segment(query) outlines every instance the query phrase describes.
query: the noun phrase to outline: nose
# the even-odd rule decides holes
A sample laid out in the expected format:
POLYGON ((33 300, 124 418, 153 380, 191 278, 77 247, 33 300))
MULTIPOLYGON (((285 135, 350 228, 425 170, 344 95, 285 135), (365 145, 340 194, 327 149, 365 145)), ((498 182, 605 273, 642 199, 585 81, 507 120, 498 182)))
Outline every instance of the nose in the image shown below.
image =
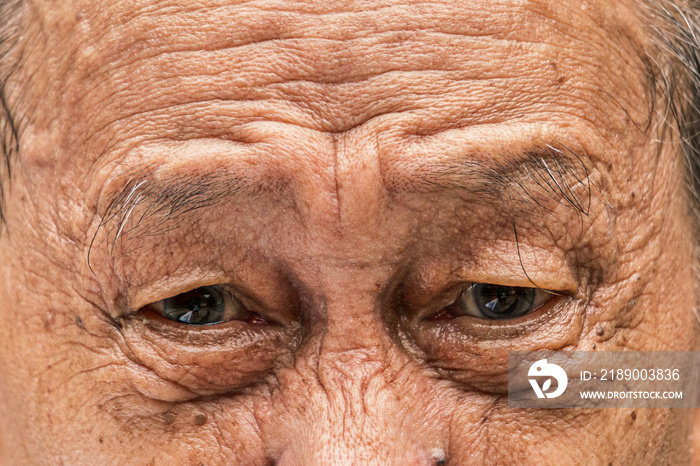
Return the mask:
POLYGON ((317 373, 317 381, 306 400, 307 406, 302 410, 304 419, 297 420, 288 444, 280 456, 277 464, 290 466, 319 465, 435 465, 440 458, 421 444, 421 432, 413 424, 415 414, 407 402, 414 397, 409 394, 414 392, 405 381, 411 376, 404 374, 390 373, 386 363, 377 357, 379 351, 357 350, 341 353, 326 353, 319 359, 317 373))
POLYGON ((285 416, 285 444, 277 460, 277 465, 441 465, 440 445, 435 444, 441 436, 436 431, 438 422, 427 418, 428 414, 440 412, 429 395, 430 391, 423 369, 400 345, 380 317, 381 313, 371 292, 350 299, 346 296, 328 297, 322 331, 318 332, 315 341, 309 342, 297 357, 296 367, 281 377, 280 384, 289 390, 283 400, 285 416))
POLYGON ((298 452, 290 449, 283 453, 276 465, 281 466, 324 465, 403 465, 408 466, 417 465, 444 466, 444 460, 437 460, 429 457, 421 452, 401 450, 398 446, 394 448, 378 450, 369 446, 365 451, 360 451, 355 447, 348 449, 329 444, 321 446, 313 452, 298 452))

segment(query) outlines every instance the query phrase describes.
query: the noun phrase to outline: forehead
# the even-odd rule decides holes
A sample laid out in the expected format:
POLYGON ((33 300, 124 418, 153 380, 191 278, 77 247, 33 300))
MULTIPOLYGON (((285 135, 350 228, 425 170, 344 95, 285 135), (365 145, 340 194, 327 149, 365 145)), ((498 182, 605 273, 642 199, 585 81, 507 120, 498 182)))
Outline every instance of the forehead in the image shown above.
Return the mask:
POLYGON ((45 111, 54 128, 76 128, 69 145, 90 143, 100 153, 125 141, 137 139, 203 137, 246 138, 241 132, 247 123, 267 120, 330 133, 342 133, 374 119, 387 119, 413 133, 430 133, 449 128, 489 124, 558 121, 561 127, 586 127, 604 138, 626 126, 626 114, 637 110, 646 90, 640 80, 629 80, 630 75, 641 76, 634 18, 619 2, 474 1, 410 2, 362 1, 313 2, 293 1, 140 1, 112 2, 68 2, 60 9, 42 2, 35 7, 42 20, 45 42, 40 72, 51 71, 52 94, 60 103, 45 111))

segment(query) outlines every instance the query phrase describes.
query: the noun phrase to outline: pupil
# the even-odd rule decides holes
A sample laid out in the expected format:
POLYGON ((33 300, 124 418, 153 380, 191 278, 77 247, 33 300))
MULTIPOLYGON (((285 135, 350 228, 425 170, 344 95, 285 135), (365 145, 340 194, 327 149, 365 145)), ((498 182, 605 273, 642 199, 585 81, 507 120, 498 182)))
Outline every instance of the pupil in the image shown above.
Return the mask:
POLYGON ((203 299, 199 298, 193 298, 188 301, 188 307, 194 312, 198 312, 201 308, 205 306, 203 299))
POLYGON ((480 312, 486 317, 492 319, 508 319, 518 317, 524 314, 530 310, 535 298, 536 290, 532 288, 516 287, 512 287, 488 284, 477 284, 474 288, 474 297, 480 312))
POLYGON ((164 300, 163 305, 163 312, 164 316, 174 321, 194 325, 210 325, 222 322, 225 306, 224 300, 222 294, 214 287, 202 287, 164 300))

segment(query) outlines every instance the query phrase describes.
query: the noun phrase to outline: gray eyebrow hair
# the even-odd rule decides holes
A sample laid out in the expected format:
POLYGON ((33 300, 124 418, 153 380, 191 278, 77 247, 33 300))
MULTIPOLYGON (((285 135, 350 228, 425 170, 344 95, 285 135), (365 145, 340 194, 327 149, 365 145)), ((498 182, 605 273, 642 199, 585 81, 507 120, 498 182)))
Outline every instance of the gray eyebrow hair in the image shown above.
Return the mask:
POLYGON ((594 181, 591 176, 591 159, 587 154, 574 151, 560 143, 536 145, 516 154, 506 154, 490 155, 487 161, 470 158, 438 164, 427 164, 422 168, 419 176, 413 176, 401 183, 392 183, 394 191, 419 191, 460 190, 471 196, 470 200, 501 201, 517 202, 527 208, 535 206, 544 213, 551 211, 550 201, 561 201, 580 215, 589 216, 592 197, 592 185, 594 181))
POLYGON ((174 223, 170 221, 191 212, 214 205, 226 199, 237 197, 254 198, 267 191, 275 192, 283 189, 277 184, 270 184, 244 176, 233 176, 229 173, 215 171, 202 174, 179 174, 171 176, 159 176, 156 166, 148 166, 118 177, 121 181, 121 188, 108 198, 107 206, 99 214, 101 219, 89 245, 87 261, 91 270, 90 257, 98 235, 103 232, 109 239, 110 255, 113 255, 119 241, 129 232, 131 239, 138 237, 158 236, 181 226, 181 220, 174 223), (133 214, 140 207, 138 215, 133 214))
POLYGON ((542 289, 529 275, 524 265, 521 253, 517 221, 527 217, 530 221, 543 218, 545 214, 553 212, 554 207, 562 203, 578 216, 583 227, 584 217, 589 217, 592 200, 592 184, 596 182, 589 167, 593 165, 589 156, 584 153, 577 153, 561 143, 542 145, 530 148, 517 156, 512 154, 493 157, 486 163, 466 159, 458 163, 446 164, 428 170, 428 175, 418 182, 423 186, 432 189, 457 189, 466 191, 472 199, 503 205, 510 216, 510 221, 514 236, 520 267, 528 281, 537 289, 542 289), (486 183, 480 182, 486 179, 486 183))
MULTIPOLYGON (((548 144, 530 148, 518 155, 502 155, 489 157, 487 162, 466 158, 455 163, 425 164, 418 171, 396 181, 387 183, 388 190, 394 193, 417 192, 459 191, 467 194, 471 201, 505 205, 510 210, 517 239, 516 219, 524 211, 529 218, 552 210, 552 201, 557 205, 562 202, 581 216, 589 216, 591 201, 591 173, 585 161, 590 159, 584 154, 579 154, 560 144, 548 144)), ((122 187, 110 197, 88 251, 88 262, 98 234, 105 232, 112 255, 125 234, 129 234, 129 240, 141 237, 157 236, 181 227, 185 214, 216 205, 232 198, 254 198, 266 193, 281 196, 288 189, 281 184, 219 171, 196 174, 159 175, 156 167, 150 166, 122 176, 122 187)))

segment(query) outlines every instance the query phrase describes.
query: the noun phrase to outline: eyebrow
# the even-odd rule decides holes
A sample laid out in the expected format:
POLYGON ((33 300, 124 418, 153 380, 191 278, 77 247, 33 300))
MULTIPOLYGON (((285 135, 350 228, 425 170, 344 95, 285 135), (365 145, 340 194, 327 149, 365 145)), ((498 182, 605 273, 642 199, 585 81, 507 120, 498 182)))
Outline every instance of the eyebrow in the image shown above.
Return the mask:
POLYGON ((101 219, 88 247, 88 265, 91 269, 90 257, 98 235, 105 234, 105 239, 112 237, 109 243, 111 256, 119 243, 128 232, 130 238, 159 236, 180 227, 182 223, 181 218, 187 213, 215 205, 230 199, 256 198, 266 192, 278 193, 285 190, 279 183, 271 183, 249 176, 234 176, 229 171, 217 170, 205 173, 182 173, 174 175, 160 176, 157 166, 151 165, 121 175, 114 183, 119 186, 114 193, 109 196, 106 207, 99 209, 101 219))
MULTIPOLYGON (((558 143, 532 147, 518 154, 504 154, 475 158, 466 156, 440 163, 430 162, 421 165, 410 173, 402 173, 395 176, 383 174, 385 187, 391 194, 420 193, 451 191, 466 195, 470 202, 486 204, 502 203, 510 206, 513 216, 523 211, 531 218, 539 212, 551 212, 555 205, 562 203, 581 216, 589 216, 591 201, 591 182, 590 157, 558 143)), ((201 173, 160 174, 157 166, 149 166, 121 177, 121 187, 109 198, 90 246, 90 251, 98 234, 103 230, 111 240, 110 245, 112 252, 127 232, 130 238, 160 235, 180 227, 185 214, 232 200, 252 199, 267 194, 277 197, 287 197, 291 188, 280 182, 263 179, 259 176, 232 175, 230 169, 201 173)))
POLYGON ((415 173, 385 182, 390 190, 397 193, 412 192, 435 192, 449 190, 464 192, 471 203, 515 202, 526 208, 536 207, 545 213, 552 210, 552 201, 558 204, 562 202, 576 213, 587 217, 590 213, 593 180, 591 174, 592 161, 590 156, 582 152, 577 152, 560 143, 536 145, 515 154, 490 154, 479 157, 461 157, 445 162, 423 164, 415 173))

